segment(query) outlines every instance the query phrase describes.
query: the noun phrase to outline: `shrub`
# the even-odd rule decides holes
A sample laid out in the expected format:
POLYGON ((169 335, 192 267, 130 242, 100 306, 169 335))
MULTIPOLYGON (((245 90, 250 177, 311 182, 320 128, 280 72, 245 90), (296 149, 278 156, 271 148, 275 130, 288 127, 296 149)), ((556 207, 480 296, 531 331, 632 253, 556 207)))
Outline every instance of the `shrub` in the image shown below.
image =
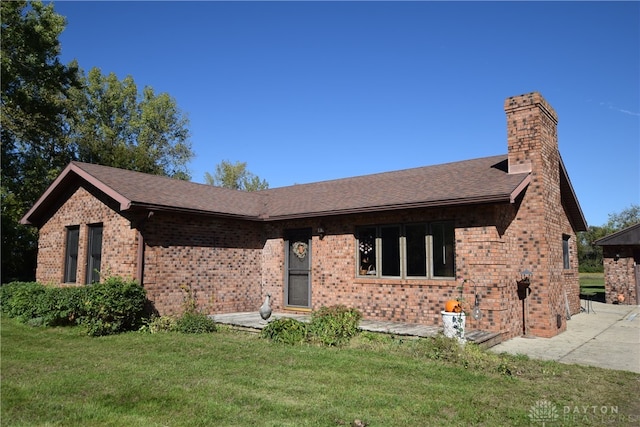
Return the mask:
POLYGON ((347 307, 343 305, 337 305, 329 307, 322 307, 318 310, 312 313, 309 330, 313 340, 329 346, 337 346, 346 344, 358 331, 358 325, 362 315, 357 309, 347 307))
POLYGON ((42 317, 37 302, 40 296, 46 292, 46 288, 42 284, 35 282, 13 282, 0 286, 0 300, 2 311, 10 317, 16 318, 22 322, 26 322, 30 319, 42 317))
POLYGON ((132 280, 127 281, 117 276, 107 278, 103 283, 97 283, 86 287, 86 294, 83 314, 79 322, 87 327, 89 335, 98 336, 113 334, 126 331, 139 329, 145 314, 146 296, 144 288, 132 280))
POLYGON ((191 311, 183 314, 177 321, 175 325, 175 330, 182 333, 206 333, 215 332, 217 329, 215 322, 205 314, 196 312, 191 312, 191 311))
POLYGON ((73 325, 82 312, 84 288, 73 287, 61 288, 45 286, 36 282, 14 282, 1 286, 0 297, 3 311, 9 316, 31 325, 38 326, 73 325))
POLYGON ((45 287, 45 292, 39 294, 35 302, 37 306, 37 313, 42 319, 42 324, 46 326, 64 326, 75 325, 83 313, 87 287, 67 287, 63 288, 49 287, 45 287))
POLYGON ((144 326, 140 328, 140 331, 152 333, 167 332, 175 331, 177 322, 176 318, 172 316, 152 316, 148 321, 144 322, 144 326))
POLYGON ((308 331, 306 324, 297 320, 290 318, 282 318, 271 321, 262 331, 261 337, 269 339, 272 341, 292 345, 302 343, 307 339, 308 331))

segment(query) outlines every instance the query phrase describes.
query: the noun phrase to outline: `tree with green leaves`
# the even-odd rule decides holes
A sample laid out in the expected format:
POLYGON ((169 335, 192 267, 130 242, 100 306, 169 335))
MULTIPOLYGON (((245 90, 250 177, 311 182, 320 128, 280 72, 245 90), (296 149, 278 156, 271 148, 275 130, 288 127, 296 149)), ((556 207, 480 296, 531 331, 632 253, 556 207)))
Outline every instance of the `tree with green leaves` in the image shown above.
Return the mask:
POLYGON ((631 206, 618 213, 613 213, 608 215, 608 220, 607 227, 613 231, 610 232, 613 232, 621 230, 636 224, 640 222, 640 205, 631 204, 631 206))
POLYGON ((18 221, 66 164, 74 158, 74 148, 68 145, 63 135, 66 126, 67 98, 68 91, 76 85, 76 70, 72 67, 61 64, 59 60, 60 47, 58 38, 65 26, 65 19, 54 12, 52 4, 44 5, 40 2, 6 1, 0 3, 1 23, 1 97, 2 113, 0 117, 1 157, 2 248, 2 280, 27 279, 34 275, 37 238, 35 230, 20 225, 18 221))
POLYGON ((615 232, 622 230, 634 224, 640 223, 640 206, 634 204, 618 213, 610 213, 608 216, 608 223, 602 226, 590 226, 587 231, 578 233, 577 240, 579 267, 581 272, 603 272, 603 248, 594 244, 595 241, 615 232))
POLYGON ((39 1, 0 1, 1 25, 1 98, 2 112, 0 116, 2 224, 2 282, 14 280, 34 280, 37 246, 37 230, 18 224, 21 218, 70 161, 77 160, 189 180, 187 165, 193 156, 189 140, 188 121, 178 108, 174 99, 165 93, 157 94, 148 86, 139 93, 131 76, 119 81, 114 74, 103 76, 99 69, 93 69, 85 76, 74 61, 67 65, 61 65, 59 37, 66 24, 65 18, 55 13, 53 3, 45 5, 39 1))
POLYGON ((266 180, 262 180, 257 176, 247 170, 247 163, 238 161, 233 164, 225 160, 216 165, 216 171, 214 177, 208 172, 205 173, 205 179, 208 184, 227 188, 248 191, 256 191, 270 188, 266 180))
POLYGON ((190 178, 186 164, 194 157, 189 140, 188 119, 178 108, 175 100, 166 93, 155 94, 153 88, 146 86, 140 94, 131 75, 120 81, 114 73, 104 76, 99 68, 92 68, 86 76, 80 75, 81 87, 70 91, 72 113, 69 117, 69 142, 77 149, 76 156, 77 160, 154 174, 186 179, 190 178))

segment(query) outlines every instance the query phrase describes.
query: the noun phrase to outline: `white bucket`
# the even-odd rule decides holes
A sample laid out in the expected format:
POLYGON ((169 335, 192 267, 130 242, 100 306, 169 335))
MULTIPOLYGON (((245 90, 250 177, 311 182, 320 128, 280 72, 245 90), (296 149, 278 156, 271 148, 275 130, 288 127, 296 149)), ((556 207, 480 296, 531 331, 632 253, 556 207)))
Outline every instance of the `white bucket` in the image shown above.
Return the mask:
POLYGON ((444 335, 450 338, 456 338, 460 341, 464 341, 465 325, 466 321, 466 317, 465 313, 459 313, 442 311, 443 329, 444 335))

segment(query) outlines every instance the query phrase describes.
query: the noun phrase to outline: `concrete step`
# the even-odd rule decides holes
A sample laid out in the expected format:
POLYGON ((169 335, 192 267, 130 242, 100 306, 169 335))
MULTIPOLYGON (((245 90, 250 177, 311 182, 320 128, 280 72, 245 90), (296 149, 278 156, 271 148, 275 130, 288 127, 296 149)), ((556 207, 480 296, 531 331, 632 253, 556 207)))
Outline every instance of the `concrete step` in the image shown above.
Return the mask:
POLYGON ((471 331, 466 331, 465 336, 467 340, 478 345, 483 348, 489 348, 494 346, 502 342, 502 334, 498 332, 493 332, 477 330, 473 330, 471 331))

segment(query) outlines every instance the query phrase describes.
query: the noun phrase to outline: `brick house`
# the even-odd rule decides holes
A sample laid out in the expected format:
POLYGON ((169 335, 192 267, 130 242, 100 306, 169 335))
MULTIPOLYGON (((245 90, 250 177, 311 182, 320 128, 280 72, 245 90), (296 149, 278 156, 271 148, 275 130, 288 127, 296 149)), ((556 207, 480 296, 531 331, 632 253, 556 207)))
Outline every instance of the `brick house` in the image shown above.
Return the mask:
POLYGON ((71 162, 21 221, 39 227, 37 280, 44 283, 84 285, 100 279, 99 272, 138 279, 161 315, 179 312, 183 298, 181 284, 194 289, 201 310, 211 314, 258 310, 266 292, 272 294, 274 310, 298 312, 341 303, 361 310, 365 318, 440 326, 444 301, 456 296, 462 278, 467 279, 462 291, 466 300, 473 302, 477 291, 483 316, 478 322, 468 316, 468 328, 502 333, 504 339, 523 334, 551 337, 566 329, 566 314, 580 311, 576 232, 586 230, 585 220, 558 150, 556 113, 537 92, 506 99, 504 106, 507 117, 507 154, 392 172, 250 192, 238 191, 90 164, 71 162), (525 270, 531 271, 531 294, 519 301, 516 282, 525 270))
POLYGON ((640 286, 640 223, 639 223, 597 240, 595 244, 603 247, 603 254, 605 289, 605 302, 610 303, 639 304, 640 286))

